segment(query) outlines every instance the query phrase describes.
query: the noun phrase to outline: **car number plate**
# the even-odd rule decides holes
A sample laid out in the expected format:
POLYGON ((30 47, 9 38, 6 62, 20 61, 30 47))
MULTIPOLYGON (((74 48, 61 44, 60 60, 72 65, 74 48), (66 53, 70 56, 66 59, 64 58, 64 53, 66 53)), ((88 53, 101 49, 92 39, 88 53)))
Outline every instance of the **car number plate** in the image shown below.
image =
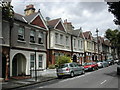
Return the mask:
POLYGON ((64 75, 64 73, 59 73, 59 75, 64 75))

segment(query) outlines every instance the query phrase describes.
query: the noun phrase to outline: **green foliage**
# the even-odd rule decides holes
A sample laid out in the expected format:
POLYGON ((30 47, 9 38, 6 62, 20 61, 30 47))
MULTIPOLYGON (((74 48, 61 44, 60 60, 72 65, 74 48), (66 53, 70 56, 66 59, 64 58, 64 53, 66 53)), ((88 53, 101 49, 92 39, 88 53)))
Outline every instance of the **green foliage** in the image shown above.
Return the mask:
POLYGON ((107 2, 108 6, 109 4, 108 11, 110 12, 114 15, 116 19, 114 19, 114 21, 116 25, 120 25, 120 1, 118 2, 107 2))
POLYGON ((56 66, 52 64, 53 65, 49 65, 48 68, 51 69, 55 69, 56 67, 56 66))
POLYGON ((56 62, 57 66, 58 65, 66 63, 70 63, 71 62, 70 59, 72 58, 65 56, 58 56, 56 62))
POLYGON ((119 42, 120 44, 119 40, 120 38, 120 34, 119 30, 115 29, 117 30, 113 30, 109 29, 105 32, 105 36, 109 41, 110 39, 110 41, 113 47, 114 46, 116 46, 119 42))
POLYGON ((2 17, 7 20, 11 20, 12 19, 14 15, 13 6, 12 7, 10 2, 2 2, 2 17))

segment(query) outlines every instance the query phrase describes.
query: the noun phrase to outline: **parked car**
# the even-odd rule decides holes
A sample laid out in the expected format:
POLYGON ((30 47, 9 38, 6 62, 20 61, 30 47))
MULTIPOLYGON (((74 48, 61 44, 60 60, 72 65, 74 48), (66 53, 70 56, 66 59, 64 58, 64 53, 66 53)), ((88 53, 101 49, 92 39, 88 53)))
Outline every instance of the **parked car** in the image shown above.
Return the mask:
POLYGON ((110 64, 106 61, 101 62, 103 63, 103 67, 108 67, 109 65, 110 64))
POLYGON ((109 67, 107 66, 109 66, 108 62, 104 61, 101 61, 97 62, 99 68, 109 67))
POLYGON ((77 63, 73 62, 74 63, 66 63, 58 66, 56 70, 58 78, 62 78, 64 76, 69 76, 73 77, 75 75, 84 74, 85 72, 84 71, 84 67, 77 63))
POLYGON ((115 58, 114 63, 118 63, 119 61, 120 60, 116 59, 115 58))
POLYGON ((98 69, 98 64, 95 62, 87 62, 89 63, 84 63, 84 66, 85 70, 89 70, 92 71, 98 69))
POLYGON ((120 61, 116 64, 118 64, 117 69, 117 74, 120 75, 120 61))
POLYGON ((98 63, 97 61, 98 67, 98 68, 102 68, 103 66, 103 62, 99 61, 98 63))
POLYGON ((109 59, 106 61, 110 64, 108 65, 113 65, 114 63, 115 62, 111 59, 109 59))

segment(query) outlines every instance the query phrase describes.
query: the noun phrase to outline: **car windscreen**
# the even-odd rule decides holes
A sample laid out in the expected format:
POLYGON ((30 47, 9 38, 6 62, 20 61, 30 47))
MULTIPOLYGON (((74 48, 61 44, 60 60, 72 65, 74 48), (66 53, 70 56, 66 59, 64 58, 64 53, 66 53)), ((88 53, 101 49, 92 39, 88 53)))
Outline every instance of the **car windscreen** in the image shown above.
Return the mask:
POLYGON ((60 64, 58 68, 63 68, 68 67, 68 64, 62 64, 61 66, 60 64))
POLYGON ((92 63, 86 63, 83 65, 92 65, 92 63))

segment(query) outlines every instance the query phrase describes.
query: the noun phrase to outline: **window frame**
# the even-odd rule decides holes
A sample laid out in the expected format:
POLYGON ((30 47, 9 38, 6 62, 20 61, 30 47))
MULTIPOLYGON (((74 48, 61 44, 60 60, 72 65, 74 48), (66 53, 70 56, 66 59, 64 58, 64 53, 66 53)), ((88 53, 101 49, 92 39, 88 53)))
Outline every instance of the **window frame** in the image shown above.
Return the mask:
POLYGON ((35 54, 30 54, 30 69, 31 69, 35 68, 35 54), (33 58, 34 58, 32 61, 31 56, 34 56, 33 58), (33 63, 33 66, 31 66, 31 63, 33 63))
POLYGON ((19 26, 18 33, 18 40, 24 41, 25 37, 25 27, 23 26, 19 26), (22 30, 22 33, 20 35, 19 31, 22 30), (22 37, 22 38, 21 39, 21 37, 22 37))
POLYGON ((38 66, 39 68, 43 68, 43 56, 44 55, 40 54, 38 56, 38 66), (40 57, 41 55, 41 59, 40 61, 40 57), (41 62, 41 67, 40 65, 41 62))
POLYGON ((39 44, 43 44, 44 40, 44 33, 43 32, 39 32, 38 38, 38 42, 39 44))
POLYGON ((35 30, 30 30, 30 40, 31 43, 35 43, 35 34, 36 36, 35 30), (31 32, 34 32, 34 34, 32 33, 31 32), (31 40, 32 37, 33 40, 31 40), (31 35, 32 34, 34 35, 31 35))

